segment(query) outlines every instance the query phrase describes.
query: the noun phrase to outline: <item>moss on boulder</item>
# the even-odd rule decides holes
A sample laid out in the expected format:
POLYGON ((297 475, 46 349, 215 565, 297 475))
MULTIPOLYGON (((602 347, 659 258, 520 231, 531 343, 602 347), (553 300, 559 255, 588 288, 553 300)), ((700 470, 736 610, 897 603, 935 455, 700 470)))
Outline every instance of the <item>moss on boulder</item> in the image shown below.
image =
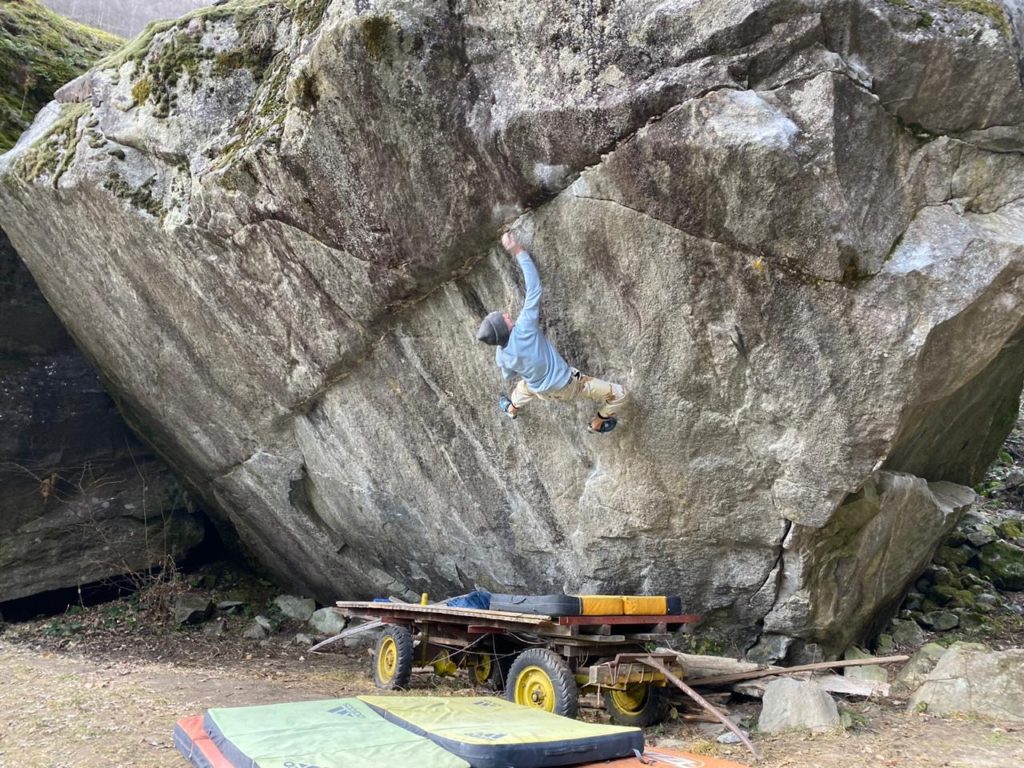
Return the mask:
POLYGON ((997 529, 1000 536, 1005 539, 1020 539, 1024 538, 1024 529, 1019 521, 1015 520, 1005 520, 998 525, 997 529))
POLYGON ((962 547, 957 547, 943 546, 939 550, 934 561, 948 567, 958 567, 966 565, 971 560, 972 554, 969 549, 962 547))
POLYGON ((982 548, 981 553, 981 567, 982 573, 991 579, 996 585, 1005 589, 1016 591, 1024 590, 1024 549, 1008 542, 1002 541, 995 541, 982 548))
POLYGON ((24 154, 17 158, 13 166, 13 171, 15 175, 27 181, 35 180, 45 173, 49 173, 51 182, 54 187, 74 156, 75 150, 82 136, 78 121, 89 112, 89 104, 83 103, 62 105, 60 116, 41 139, 35 142, 24 154))

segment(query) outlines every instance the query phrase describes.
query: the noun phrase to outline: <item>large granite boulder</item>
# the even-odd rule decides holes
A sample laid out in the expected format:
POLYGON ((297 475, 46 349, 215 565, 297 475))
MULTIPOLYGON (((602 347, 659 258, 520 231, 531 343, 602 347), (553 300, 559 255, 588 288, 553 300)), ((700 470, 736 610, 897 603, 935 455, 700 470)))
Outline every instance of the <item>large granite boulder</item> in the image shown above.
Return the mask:
POLYGON ((929 14, 884 2, 524 2, 512 16, 501 3, 339 0, 313 3, 225 3, 149 32, 63 91, 1 165, 0 217, 35 276, 148 436, 283 582, 316 597, 463 592, 476 584, 504 592, 571 590, 675 592, 742 648, 772 659, 841 652, 891 607, 974 496, 970 490, 1012 424, 1024 375, 1024 156, 1024 105, 1015 28, 997 5, 989 16, 935 2, 929 14), (514 423, 500 417, 494 404, 503 382, 473 334, 485 310, 513 305, 522 296, 516 266, 496 248, 498 228, 518 217, 516 228, 541 265, 546 331, 573 365, 625 384, 633 403, 610 436, 587 435, 583 407, 534 405, 514 423))
POLYGON ((955 643, 943 654, 934 668, 908 702, 908 709, 942 715, 958 713, 983 716, 1006 721, 1024 722, 1024 649, 1012 649, 1001 651, 991 651, 976 644, 955 643))
POLYGON ((828 731, 842 727, 837 705, 828 692, 815 682, 783 678, 770 682, 765 688, 761 712, 758 719, 758 730, 764 733, 770 733, 793 730, 828 731))

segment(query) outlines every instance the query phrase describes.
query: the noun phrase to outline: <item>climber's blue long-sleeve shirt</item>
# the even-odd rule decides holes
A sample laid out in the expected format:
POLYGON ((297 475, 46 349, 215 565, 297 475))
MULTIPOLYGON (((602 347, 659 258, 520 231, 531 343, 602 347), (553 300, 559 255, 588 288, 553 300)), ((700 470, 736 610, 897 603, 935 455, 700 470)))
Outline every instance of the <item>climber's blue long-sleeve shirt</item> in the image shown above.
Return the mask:
POLYGON ((568 383, 571 376, 571 369, 540 330, 539 323, 542 290, 538 272, 529 254, 524 250, 519 253, 517 258, 525 279, 526 293, 524 306, 512 330, 507 345, 496 348, 496 361, 506 379, 510 378, 513 372, 521 376, 532 391, 540 393, 561 389, 568 383))

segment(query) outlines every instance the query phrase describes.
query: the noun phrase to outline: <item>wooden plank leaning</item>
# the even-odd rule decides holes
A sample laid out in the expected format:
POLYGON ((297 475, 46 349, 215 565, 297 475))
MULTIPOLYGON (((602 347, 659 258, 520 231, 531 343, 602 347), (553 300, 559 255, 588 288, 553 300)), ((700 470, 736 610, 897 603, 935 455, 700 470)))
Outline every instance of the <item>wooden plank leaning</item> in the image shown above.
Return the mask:
MULTIPOLYGON (((325 646, 351 636, 382 627, 385 623, 380 619, 373 619, 357 626, 349 628, 338 634, 321 641, 310 648, 310 652, 314 652, 325 646)), ((377 603, 366 601, 340 601, 335 605, 339 607, 354 606, 364 607, 369 606, 386 606, 412 608, 422 607, 426 608, 444 605, 445 601, 432 603, 427 606, 417 606, 392 597, 388 603, 377 603)), ((465 597, 468 595, 462 595, 458 597, 465 597)))

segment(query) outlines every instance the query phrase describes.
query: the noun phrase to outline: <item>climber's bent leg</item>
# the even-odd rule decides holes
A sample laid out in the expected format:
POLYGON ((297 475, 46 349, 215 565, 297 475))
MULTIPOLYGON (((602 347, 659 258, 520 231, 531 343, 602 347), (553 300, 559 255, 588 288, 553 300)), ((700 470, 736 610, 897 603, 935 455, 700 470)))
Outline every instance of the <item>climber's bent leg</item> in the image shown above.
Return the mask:
POLYGON ((625 404, 627 397, 625 389, 620 385, 582 374, 580 378, 579 397, 591 400, 599 404, 598 415, 601 419, 607 419, 615 415, 625 404))
POLYGON ((510 393, 510 414, 514 416, 518 411, 530 401, 538 397, 538 394, 532 391, 528 386, 524 380, 520 379, 510 393))

